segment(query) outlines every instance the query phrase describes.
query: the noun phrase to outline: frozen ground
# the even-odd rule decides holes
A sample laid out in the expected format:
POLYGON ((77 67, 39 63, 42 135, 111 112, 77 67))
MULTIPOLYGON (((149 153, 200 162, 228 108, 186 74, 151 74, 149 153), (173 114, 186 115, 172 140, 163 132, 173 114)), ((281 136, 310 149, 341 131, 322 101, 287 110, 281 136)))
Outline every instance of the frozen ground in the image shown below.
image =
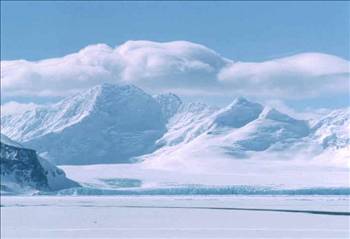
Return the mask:
POLYGON ((344 168, 338 168, 327 165, 322 166, 315 164, 302 162, 298 163, 294 162, 285 163, 274 161, 253 161, 233 160, 228 164, 222 165, 218 162, 210 167, 210 170, 205 170, 201 171, 196 167, 189 171, 183 170, 170 170, 149 168, 145 165, 141 163, 135 164, 123 164, 72 166, 60 166, 66 173, 68 177, 80 183, 85 188, 77 189, 71 189, 60 191, 59 195, 71 195, 80 194, 91 195, 132 194, 136 193, 141 194, 232 194, 250 194, 257 191, 261 194, 314 194, 323 195, 335 194, 350 195, 349 178, 349 170, 344 168), (281 192, 271 191, 274 190, 284 190, 281 192))
POLYGON ((345 196, 205 196, 132 196, 70 197, 37 196, 33 197, 1 196, 1 238, 143 238, 251 238, 349 238, 350 216, 349 197, 345 196))

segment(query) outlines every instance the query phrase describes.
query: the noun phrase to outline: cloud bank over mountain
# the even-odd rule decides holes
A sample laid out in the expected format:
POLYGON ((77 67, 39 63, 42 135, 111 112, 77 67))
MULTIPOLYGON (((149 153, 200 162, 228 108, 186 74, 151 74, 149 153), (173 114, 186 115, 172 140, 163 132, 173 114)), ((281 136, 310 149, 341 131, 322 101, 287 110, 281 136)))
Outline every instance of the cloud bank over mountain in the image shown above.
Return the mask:
POLYGON ((15 60, 11 61, 1 61, 1 89, 2 97, 26 96, 31 97, 65 96, 83 89, 105 82, 127 84, 133 84, 155 93, 170 91, 182 95, 204 95, 241 94, 265 98, 295 99, 345 93, 349 92, 350 66, 349 61, 336 56, 318 53, 306 53, 260 62, 241 62, 225 58, 214 51, 202 45, 184 41, 177 41, 164 43, 147 41, 129 41, 114 48, 104 44, 90 45, 75 53, 59 58, 55 58, 38 61, 15 60))

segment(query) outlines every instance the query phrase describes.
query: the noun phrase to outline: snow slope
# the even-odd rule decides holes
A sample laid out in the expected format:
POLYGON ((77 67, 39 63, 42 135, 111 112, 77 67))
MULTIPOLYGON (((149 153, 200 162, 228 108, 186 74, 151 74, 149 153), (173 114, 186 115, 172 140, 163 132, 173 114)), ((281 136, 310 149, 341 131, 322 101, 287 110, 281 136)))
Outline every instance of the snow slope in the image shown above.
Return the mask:
POLYGON ((2 134, 0 134, 0 137, 1 143, 6 144, 10 146, 17 147, 23 147, 20 144, 12 140, 6 136, 2 134))
POLYGON ((313 123, 312 128, 314 132, 315 139, 325 148, 334 148, 338 149, 348 147, 350 143, 350 109, 336 110, 323 117, 317 121, 313 123))
POLYGON ((336 110, 320 118, 319 120, 312 123, 312 132, 311 141, 313 144, 318 146, 316 155, 315 160, 329 161, 333 166, 336 162, 337 165, 344 165, 350 168, 350 109, 348 108, 346 109, 342 109, 336 110))
POLYGON ((96 98, 100 91, 99 87, 95 87, 79 94, 65 99, 55 104, 47 106, 40 106, 14 114, 5 114, 1 116, 2 128, 1 126, 2 133, 15 140, 20 142, 24 142, 41 137, 50 133, 60 132, 64 129, 81 121, 86 117, 93 108, 96 98))
POLYGON ((162 147, 151 154, 143 157, 144 163, 156 168, 169 167, 184 167, 190 170, 208 164, 215 166, 221 160, 261 159, 267 158, 274 159, 279 155, 284 159, 288 159, 292 156, 291 152, 298 152, 302 149, 301 144, 309 141, 310 129, 308 122, 294 119, 273 109, 249 101, 241 97, 236 99, 228 106, 220 110, 203 105, 198 105, 180 109, 178 113, 169 121, 167 133, 158 142, 162 144, 162 147))

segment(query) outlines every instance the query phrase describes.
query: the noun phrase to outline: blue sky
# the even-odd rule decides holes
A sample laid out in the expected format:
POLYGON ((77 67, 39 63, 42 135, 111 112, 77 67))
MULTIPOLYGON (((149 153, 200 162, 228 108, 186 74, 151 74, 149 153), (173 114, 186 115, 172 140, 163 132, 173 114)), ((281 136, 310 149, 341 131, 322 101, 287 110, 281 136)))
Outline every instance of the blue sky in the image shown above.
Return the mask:
POLYGON ((225 57, 247 61, 263 60, 303 52, 313 51, 332 54, 349 59, 349 30, 349 2, 343 2, 196 2, 72 2, 5 2, 1 1, 1 56, 2 60, 17 59, 26 59, 30 60, 61 56, 78 50, 90 44, 99 43, 105 43, 114 46, 129 40, 144 39, 158 41, 186 40, 199 43, 217 51, 225 57))
MULTIPOLYGON (((17 2, 1 1, 1 61, 21 59, 32 61, 55 57, 60 57, 77 52, 84 47, 98 43, 105 43, 112 47, 118 46, 129 40, 144 40, 165 42, 183 40, 201 44, 214 50, 222 56, 235 61, 252 62, 259 62, 293 55, 306 52, 316 52, 336 56, 346 60, 350 60, 349 28, 350 20, 350 2, 161 2, 54 2, 17 2)), ((287 104, 299 109, 329 107, 333 108, 349 106, 349 93, 343 91, 338 94, 328 94, 326 90, 316 96, 303 99, 281 98, 287 104)), ((56 96, 44 97, 36 97, 32 95, 16 95, 1 98, 6 101, 13 100, 45 102, 49 98, 56 100, 56 96)), ((208 101, 220 104, 226 104, 237 92, 228 95, 226 91, 227 97, 219 97, 207 96, 208 101)), ((3 80, 3 88, 7 87, 12 90, 13 86, 3 80)), ((50 91, 45 89, 36 95, 45 94, 50 91)), ((309 84, 308 82, 295 83, 303 86, 309 84)), ((337 65, 328 71, 333 74, 337 65)), ((323 62, 328 62, 328 57, 322 57, 323 62)), ((206 96, 196 96, 188 98, 205 98, 206 96)), ((293 84, 285 87, 291 87, 297 89, 293 84)), ((272 100, 279 100, 278 95, 272 100)), ((14 84, 20 84, 11 79, 14 84)), ((57 83, 50 83, 53 87, 57 83)), ((33 79, 29 79, 31 85, 33 79)), ((315 72, 310 68, 311 73, 315 72)), ((280 89, 279 93, 284 94, 280 89)))

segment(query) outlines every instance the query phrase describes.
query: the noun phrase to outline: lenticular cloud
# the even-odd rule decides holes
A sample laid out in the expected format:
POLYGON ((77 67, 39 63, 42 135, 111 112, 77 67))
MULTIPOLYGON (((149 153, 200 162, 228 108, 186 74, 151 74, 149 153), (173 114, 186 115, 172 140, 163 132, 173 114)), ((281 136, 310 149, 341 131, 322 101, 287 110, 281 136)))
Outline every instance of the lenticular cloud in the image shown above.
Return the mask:
POLYGON ((75 53, 59 58, 47 59, 35 62, 23 60, 1 61, 1 87, 3 97, 16 96, 63 96, 91 86, 105 82, 134 84, 152 92, 172 91, 176 93, 189 95, 200 94, 242 94, 266 97, 272 94, 284 98, 294 98, 297 92, 299 97, 310 97, 325 93, 336 93, 347 92, 349 85, 349 61, 330 55, 318 53, 307 53, 261 62, 241 62, 227 59, 205 46, 185 41, 178 41, 163 43, 147 41, 129 41, 114 48, 104 44, 90 45, 75 53))
POLYGON ((255 93, 264 95, 269 94, 274 94, 280 96, 288 96, 292 95, 301 97, 314 96, 325 93, 336 93, 348 90, 349 84, 349 62, 338 57, 330 55, 317 53, 305 53, 284 58, 276 59, 268 61, 256 63, 244 62, 237 62, 233 63, 221 70, 218 78, 233 88, 238 88, 250 92, 255 90, 255 93), (257 92, 255 89, 261 89, 257 92))

